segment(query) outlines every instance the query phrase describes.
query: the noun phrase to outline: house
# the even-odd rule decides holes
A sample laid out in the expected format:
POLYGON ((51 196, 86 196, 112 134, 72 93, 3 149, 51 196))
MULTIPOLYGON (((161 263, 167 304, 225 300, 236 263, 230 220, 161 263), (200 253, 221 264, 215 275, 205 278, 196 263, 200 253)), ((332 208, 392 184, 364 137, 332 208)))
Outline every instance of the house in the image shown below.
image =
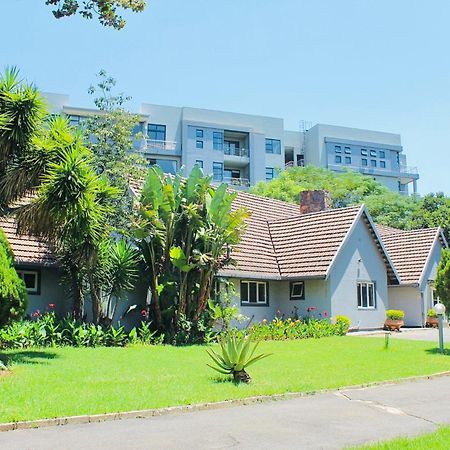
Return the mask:
POLYGON ((388 286, 399 284, 399 277, 373 222, 364 206, 335 209, 329 209, 329 194, 324 191, 310 191, 302 193, 300 206, 240 192, 234 203, 235 207, 246 207, 252 213, 241 243, 232 254, 238 265, 223 269, 219 275, 233 280, 242 313, 256 321, 273 318, 276 313, 288 316, 296 312, 301 316, 312 315, 316 317, 343 315, 350 317, 353 327, 368 328, 380 328, 384 322, 385 312, 389 307, 388 286))
MULTIPOLYGON (((246 207, 250 213, 246 230, 239 245, 232 249, 232 256, 236 263, 221 270, 218 275, 233 282, 236 297, 232 299, 238 304, 242 313, 254 321, 271 320, 276 314, 321 317, 349 316, 353 328, 370 329, 383 327, 386 309, 401 309, 406 311, 406 326, 423 326, 426 310, 433 302, 433 282, 441 251, 447 244, 440 229, 405 231, 375 225, 364 205, 330 210, 329 194, 324 191, 307 191, 302 193, 298 205, 241 192, 237 193, 233 208, 246 207)), ((70 311, 70 301, 59 280, 60 276, 51 248, 44 242, 28 236, 16 236, 16 227, 11 219, 3 220, 0 225, 4 229, 16 256, 17 266, 30 294, 30 311, 43 310, 48 303, 54 303, 58 312, 63 313, 70 311)), ((144 303, 145 293, 139 286, 129 297, 129 301, 120 305, 118 317, 132 304, 144 303)), ((139 192, 137 184, 133 190, 139 192)))
POLYGON ((448 246, 445 238, 440 228, 423 229, 408 231, 399 230, 394 228, 377 225, 378 230, 397 270, 400 277, 400 284, 389 287, 389 302, 391 308, 405 311, 405 326, 424 326, 426 322, 426 311, 431 308, 437 303, 437 299, 434 288, 434 282, 442 250, 448 246))

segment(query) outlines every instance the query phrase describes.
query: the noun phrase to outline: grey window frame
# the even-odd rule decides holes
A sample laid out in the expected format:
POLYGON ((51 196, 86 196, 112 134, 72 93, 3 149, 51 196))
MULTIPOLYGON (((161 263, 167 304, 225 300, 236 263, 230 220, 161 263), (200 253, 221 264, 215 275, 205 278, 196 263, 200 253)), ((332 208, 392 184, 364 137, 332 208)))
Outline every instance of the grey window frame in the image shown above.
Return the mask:
POLYGON ((196 129, 196 138, 198 138, 203 139, 204 137, 204 130, 202 129, 196 129))
POLYGON ((386 161, 382 160, 378 163, 380 163, 380 168, 386 168, 386 161))
POLYGON ((346 163, 344 164, 348 164, 351 165, 352 164, 352 160, 351 156, 345 156, 344 162, 346 163))
POLYGON ((265 141, 265 152, 268 154, 280 154, 281 156, 281 140, 272 138, 266 138, 265 141), (274 143, 277 143, 277 146, 274 146, 274 143), (275 151, 275 149, 279 150, 280 151, 275 151))
POLYGON ((203 169, 203 164, 204 164, 203 160, 196 160, 196 163, 194 164, 198 165, 199 168, 203 169))
POLYGON ((342 162, 342 156, 340 155, 335 155, 335 163, 337 164, 341 164, 342 162))
POLYGON ((204 141, 202 140, 196 140, 196 149, 203 149, 204 147, 204 141))
POLYGON ((166 125, 162 124, 148 123, 147 126, 147 138, 151 140, 164 142, 166 141, 167 129, 166 125), (155 137, 151 137, 150 133, 156 133, 155 137), (152 127, 157 127, 153 130, 149 129, 152 127), (164 133, 160 136, 159 135, 160 133, 164 133), (163 137, 162 139, 160 138, 163 137))
POLYGON ((305 300, 305 282, 303 281, 291 281, 290 284, 289 288, 290 296, 290 300, 305 300), (302 287, 302 292, 300 296, 297 296, 293 294, 294 289, 295 285, 301 285, 302 287))
POLYGON ((223 181, 224 173, 224 167, 222 162, 218 162, 217 161, 213 162, 213 181, 223 181), (220 179, 217 179, 215 175, 216 175, 215 171, 217 168, 218 170, 220 165, 220 168, 221 174, 220 179))
POLYGON ((214 131, 213 134, 213 149, 216 150, 223 150, 224 148, 224 133, 222 132, 214 131))
POLYGON ((265 177, 266 181, 270 181, 274 179, 275 177, 275 169, 271 167, 266 167, 265 170, 265 177), (269 179, 268 174, 271 174, 269 179))

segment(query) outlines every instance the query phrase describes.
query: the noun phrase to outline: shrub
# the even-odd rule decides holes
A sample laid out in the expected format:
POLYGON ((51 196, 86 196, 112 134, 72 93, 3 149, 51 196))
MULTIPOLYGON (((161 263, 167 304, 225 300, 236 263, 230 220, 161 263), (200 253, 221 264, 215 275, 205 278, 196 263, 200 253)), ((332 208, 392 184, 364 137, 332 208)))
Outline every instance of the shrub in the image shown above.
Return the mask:
POLYGON ((386 313, 386 318, 392 320, 401 320, 403 319, 405 314, 404 311, 398 310, 387 310, 386 313))
POLYGON ((339 329, 341 331, 340 335, 345 335, 348 331, 350 327, 351 322, 349 318, 347 316, 341 315, 337 315, 336 318, 336 325, 339 329))
POLYGON ((64 346, 83 347, 114 346, 124 346, 128 344, 150 344, 154 345, 162 343, 163 337, 155 337, 155 332, 150 331, 150 324, 143 322, 139 328, 133 328, 128 334, 123 326, 113 327, 115 326, 103 327, 99 325, 81 323, 71 318, 58 319, 53 311, 41 315, 37 315, 35 320, 25 320, 12 323, 0 330, 0 348, 18 348, 64 346))
POLYGON ((318 338, 336 335, 344 335, 347 331, 341 322, 334 324, 325 319, 321 320, 309 318, 304 321, 297 319, 289 318, 285 320, 281 318, 277 317, 270 322, 264 320, 260 323, 254 325, 249 328, 249 332, 255 340, 290 340, 295 339, 318 338))
POLYGON ((437 315, 433 308, 432 308, 427 311, 427 317, 432 318, 436 318, 437 316, 437 315))
POLYGON ((6 237, 0 228, 0 327, 10 323, 15 320, 19 320, 24 316, 28 303, 28 295, 24 284, 18 275, 14 267, 14 257, 6 237))

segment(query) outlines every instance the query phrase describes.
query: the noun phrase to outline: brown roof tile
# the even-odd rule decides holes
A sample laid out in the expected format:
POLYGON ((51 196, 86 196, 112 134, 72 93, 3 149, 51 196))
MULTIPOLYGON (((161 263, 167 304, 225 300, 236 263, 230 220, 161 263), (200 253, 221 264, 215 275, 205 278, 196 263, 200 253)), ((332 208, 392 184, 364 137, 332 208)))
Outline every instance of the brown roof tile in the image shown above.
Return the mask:
POLYGON ((21 264, 28 264, 51 265, 55 264, 56 260, 49 245, 45 242, 32 236, 26 236, 18 235, 16 222, 11 218, 2 217, 0 220, 0 226, 3 230, 11 246, 16 259, 16 263, 21 264))

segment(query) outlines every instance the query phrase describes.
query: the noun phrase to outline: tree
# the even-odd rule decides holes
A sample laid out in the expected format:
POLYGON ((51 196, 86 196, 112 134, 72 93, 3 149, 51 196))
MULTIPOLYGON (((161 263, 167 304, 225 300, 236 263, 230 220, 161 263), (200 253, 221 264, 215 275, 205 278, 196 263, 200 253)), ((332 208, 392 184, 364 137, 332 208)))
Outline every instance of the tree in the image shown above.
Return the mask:
POLYGON ((440 262, 438 266, 436 278, 435 282, 436 292, 441 302, 446 306, 447 314, 450 312, 450 249, 444 249, 441 258, 440 262))
POLYGON ((93 101, 101 113, 88 118, 83 128, 86 147, 93 152, 93 162, 97 173, 106 177, 111 185, 117 189, 120 194, 113 200, 114 204, 112 209, 113 213, 108 219, 109 224, 121 235, 130 235, 130 217, 132 213, 133 199, 129 189, 129 179, 143 179, 146 173, 147 161, 142 157, 133 152, 133 139, 141 139, 140 133, 135 131, 139 124, 139 117, 125 110, 123 105, 131 99, 122 93, 114 94, 112 93, 117 81, 102 70, 98 75, 100 80, 97 85, 89 87, 89 93, 96 96, 93 101))
POLYGON ((417 226, 421 228, 436 227, 440 226, 443 230, 445 236, 448 241, 450 240, 450 198, 445 196, 442 192, 440 193, 430 193, 425 196, 420 203, 420 206, 415 219, 417 226))
POLYGON ((78 13, 86 19, 92 19, 96 16, 100 23, 104 26, 112 27, 117 30, 122 29, 127 23, 119 13, 118 10, 122 9, 134 12, 142 12, 146 5, 146 0, 45 0, 45 4, 55 7, 52 12, 55 18, 60 19, 66 17, 72 16, 78 13))
POLYGON ((300 191, 313 189, 321 189, 328 190, 334 207, 342 207, 361 202, 368 195, 379 195, 389 191, 383 186, 369 177, 350 171, 339 174, 326 169, 313 166, 296 167, 286 170, 280 171, 277 177, 268 182, 259 182, 252 188, 252 192, 256 194, 282 200, 293 203, 298 203, 300 191))
POLYGON ((213 279, 218 270, 231 262, 230 247, 238 243, 243 229, 246 212, 242 209, 232 211, 231 204, 236 195, 227 192, 225 183, 214 190, 211 186, 211 177, 205 177, 196 165, 185 181, 179 173, 173 177, 164 175, 158 167, 150 168, 140 200, 140 216, 137 233, 139 246, 145 265, 151 297, 151 316, 159 331, 175 337, 177 342, 185 342, 189 339, 201 339, 203 316, 210 298, 213 279))
POLYGON ((14 267, 14 255, 2 230, 0 228, 0 327, 4 326, 12 321, 22 318, 28 305, 28 295, 24 284, 18 275, 14 267))

